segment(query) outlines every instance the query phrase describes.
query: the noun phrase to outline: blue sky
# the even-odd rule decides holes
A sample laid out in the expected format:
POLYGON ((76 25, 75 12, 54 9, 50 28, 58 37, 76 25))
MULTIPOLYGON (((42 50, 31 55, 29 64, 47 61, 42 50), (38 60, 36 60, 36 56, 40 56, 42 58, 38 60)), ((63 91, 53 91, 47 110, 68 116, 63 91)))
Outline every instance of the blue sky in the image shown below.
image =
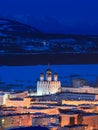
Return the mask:
POLYGON ((1 0, 0 3, 0 13, 1 17, 5 17, 20 21, 34 26, 45 32, 49 32, 66 33, 91 34, 97 34, 98 32, 98 0, 1 0))
MULTIPOLYGON (((22 80, 26 82, 31 81, 32 81, 32 85, 33 84, 35 83, 35 87, 36 86, 36 82, 39 78, 41 72, 45 73, 48 67, 47 65, 39 65, 35 66, 4 66, 0 67, 0 80, 5 82, 8 83, 14 83, 16 79, 17 80, 22 80)), ((93 81, 95 82, 96 80, 96 76, 98 79, 98 67, 97 63, 96 65, 90 64, 92 65, 51 65, 50 67, 52 70, 54 74, 55 70, 57 72, 59 76, 59 80, 62 82, 64 81, 65 85, 66 83, 65 79, 66 81, 67 79, 65 78, 68 78, 68 81, 70 80, 70 75, 81 75, 77 77, 88 79, 87 80, 91 82, 93 81)))

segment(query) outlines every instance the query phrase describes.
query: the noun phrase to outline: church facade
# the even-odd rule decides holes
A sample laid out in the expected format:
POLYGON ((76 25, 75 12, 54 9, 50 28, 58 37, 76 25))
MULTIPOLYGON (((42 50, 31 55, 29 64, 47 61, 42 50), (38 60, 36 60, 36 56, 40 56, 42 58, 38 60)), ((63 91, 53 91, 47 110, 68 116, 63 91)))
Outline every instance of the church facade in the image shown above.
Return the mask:
POLYGON ((42 72, 40 75, 40 79, 41 80, 37 81, 37 95, 47 95, 54 94, 60 92, 61 88, 61 83, 58 79, 58 74, 56 73, 52 74, 51 68, 50 70, 49 67, 46 71, 46 75, 45 76, 42 72))

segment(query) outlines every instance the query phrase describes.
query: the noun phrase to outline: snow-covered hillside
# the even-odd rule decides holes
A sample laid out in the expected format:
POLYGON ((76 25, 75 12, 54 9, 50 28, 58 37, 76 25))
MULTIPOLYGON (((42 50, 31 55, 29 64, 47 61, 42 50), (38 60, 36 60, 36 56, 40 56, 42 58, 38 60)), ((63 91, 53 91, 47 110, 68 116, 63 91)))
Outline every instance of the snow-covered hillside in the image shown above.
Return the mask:
POLYGON ((19 22, 7 19, 1 18, 0 19, 0 53, 3 54, 16 54, 14 53, 21 54, 37 54, 52 53, 50 54, 57 53, 98 53, 98 36, 80 35, 73 35, 55 34, 46 34, 40 31, 36 28, 19 22))

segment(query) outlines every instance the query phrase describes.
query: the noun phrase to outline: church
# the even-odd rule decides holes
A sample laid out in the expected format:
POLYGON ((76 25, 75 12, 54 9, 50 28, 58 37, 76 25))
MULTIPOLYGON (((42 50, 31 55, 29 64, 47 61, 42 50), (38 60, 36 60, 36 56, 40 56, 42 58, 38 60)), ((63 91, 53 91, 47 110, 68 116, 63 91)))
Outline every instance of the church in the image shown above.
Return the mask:
POLYGON ((47 95, 54 94, 60 92, 61 88, 61 83, 58 79, 58 74, 56 73, 52 74, 52 71, 49 67, 46 71, 46 72, 45 76, 42 72, 40 75, 40 79, 41 80, 37 81, 37 94, 38 96, 47 95))

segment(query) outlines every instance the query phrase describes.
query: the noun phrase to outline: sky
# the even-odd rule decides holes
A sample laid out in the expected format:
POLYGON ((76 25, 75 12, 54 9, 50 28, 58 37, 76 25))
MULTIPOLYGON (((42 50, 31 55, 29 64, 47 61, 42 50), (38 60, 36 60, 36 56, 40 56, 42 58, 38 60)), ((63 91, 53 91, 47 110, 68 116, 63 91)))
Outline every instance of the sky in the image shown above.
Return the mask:
MULTIPOLYGON (((37 66, 31 65, 33 66, 1 66, 0 69, 0 81, 6 82, 6 84, 18 84, 16 83, 20 84, 22 83, 26 86, 32 85, 32 86, 36 87, 37 79, 38 81, 40 77, 40 73, 43 72, 45 77, 45 74, 48 67, 47 65, 35 65, 37 66), (22 81, 24 82, 21 82, 22 81)), ((50 67, 54 75, 55 72, 55 70, 58 75, 58 78, 61 82, 62 85, 66 85, 67 84, 68 86, 68 81, 69 83, 72 79, 71 77, 73 74, 73 78, 80 78, 85 79, 89 82, 87 83, 96 83, 96 80, 98 80, 98 64, 94 65, 95 64, 90 64, 89 66, 85 64, 86 65, 51 65, 50 67), (77 75, 76 77, 74 76, 77 75)), ((94 85, 93 87, 95 87, 94 85)), ((20 89, 22 89, 21 87, 20 89)))
POLYGON ((44 32, 53 33, 69 33, 88 34, 98 34, 98 0, 0 0, 0 17, 3 17, 8 18, 22 22, 34 26, 40 30, 44 32))

